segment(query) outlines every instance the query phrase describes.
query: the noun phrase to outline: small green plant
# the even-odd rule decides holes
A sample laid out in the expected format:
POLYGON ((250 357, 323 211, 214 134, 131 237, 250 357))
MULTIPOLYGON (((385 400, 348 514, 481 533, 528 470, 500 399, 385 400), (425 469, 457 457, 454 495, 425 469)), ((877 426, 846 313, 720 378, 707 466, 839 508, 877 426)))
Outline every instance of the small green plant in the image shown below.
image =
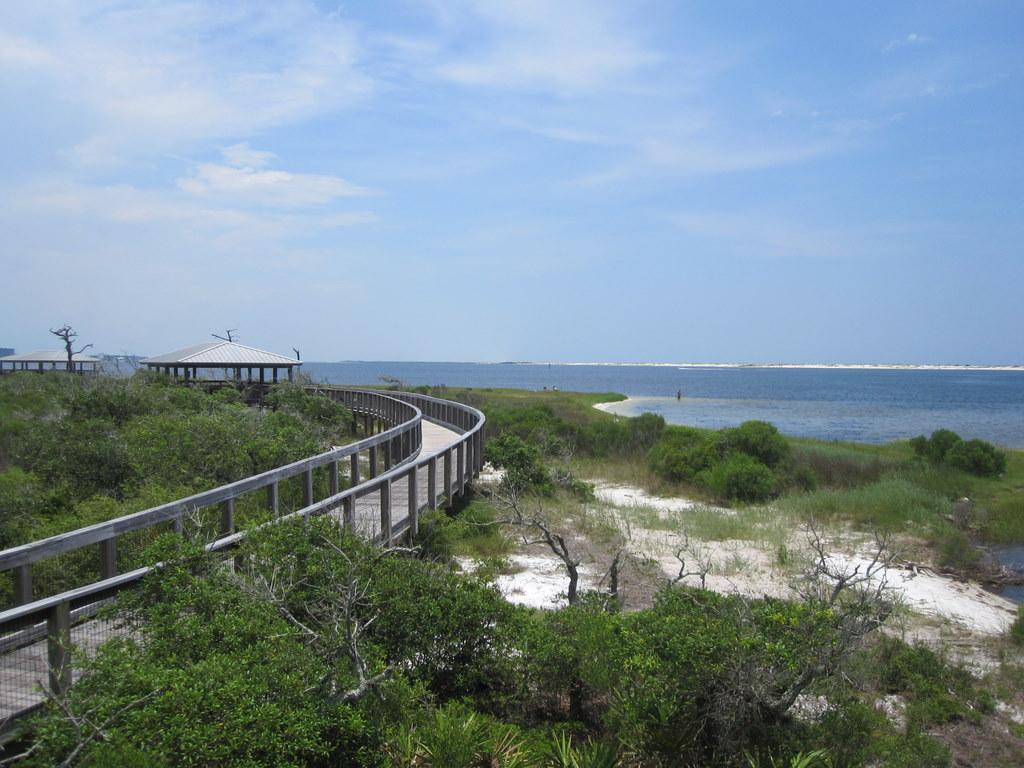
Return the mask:
POLYGON ((1017 617, 1009 629, 1008 636, 1011 642, 1015 645, 1020 646, 1024 646, 1024 604, 1018 605, 1018 613, 1017 617))
POLYGON ((776 561, 779 566, 784 567, 788 565, 790 558, 788 549, 785 543, 779 543, 776 553, 776 561))

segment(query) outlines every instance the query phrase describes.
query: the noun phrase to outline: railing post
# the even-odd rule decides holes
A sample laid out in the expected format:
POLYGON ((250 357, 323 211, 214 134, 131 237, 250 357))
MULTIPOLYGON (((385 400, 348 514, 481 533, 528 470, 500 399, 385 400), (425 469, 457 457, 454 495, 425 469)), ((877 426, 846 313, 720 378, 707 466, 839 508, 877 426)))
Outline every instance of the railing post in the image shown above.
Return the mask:
POLYGON ((31 563, 27 563, 14 568, 15 586, 15 601, 17 605, 23 605, 32 602, 33 596, 32 573, 32 567, 31 563))
POLYGON ((386 546, 392 546, 391 503, 391 481, 388 480, 381 484, 380 497, 380 516, 382 543, 386 546))
POLYGON ((431 457, 428 461, 428 481, 427 504, 428 509, 433 510, 437 508, 437 484, 436 480, 437 468, 437 462, 436 457, 431 457))
POLYGON ((408 485, 408 512, 410 520, 409 525, 410 537, 415 538, 418 534, 418 513, 419 509, 418 496, 418 470, 414 464, 409 474, 408 485))
POLYGON ((452 452, 450 447, 443 453, 444 494, 447 500, 448 506, 451 507, 452 487, 452 452))
POLYGON ((391 469, 393 462, 394 442, 394 438, 392 438, 383 443, 383 457, 384 471, 386 472, 391 469))
POLYGON ((184 531, 184 526, 183 513, 178 512, 172 520, 172 529, 175 534, 179 535, 183 535, 184 531))
POLYGON ((472 435, 467 439, 465 440, 466 450, 466 477, 467 481, 471 480, 474 473, 475 459, 475 448, 473 436, 472 435))
POLYGON ((113 536, 100 542, 100 561, 101 579, 106 579, 111 578, 117 575, 117 539, 113 536))
POLYGON ((308 506, 312 505, 314 501, 313 482, 313 470, 311 466, 304 471, 304 506, 308 506))
POLYGON ((267 486, 267 503, 268 507, 272 512, 275 517, 279 514, 279 486, 277 480, 267 486))
POLYGON ((377 446, 369 446, 369 476, 371 479, 377 476, 377 446))
POLYGON ((350 485, 353 486, 360 484, 360 476, 359 457, 358 452, 352 454, 350 458, 350 485))
POLYGON ((49 680, 51 692, 56 696, 61 696, 67 692, 72 682, 72 672, 70 662, 70 646, 71 642, 70 631, 71 626, 70 603, 62 602, 53 607, 50 611, 47 620, 47 649, 49 672, 49 680))
POLYGON ((345 529, 350 533, 354 531, 355 522, 354 518, 355 498, 353 494, 343 499, 343 524, 345 529))
POLYGON ((337 460, 335 460, 328 465, 329 485, 329 495, 332 496, 336 495, 339 491, 339 464, 337 460))
POLYGON ((456 482, 459 495, 463 497, 465 490, 465 441, 460 441, 457 445, 457 478, 456 482))
POLYGON ((221 507, 220 532, 221 537, 233 534, 235 530, 235 522, 234 518, 235 512, 236 500, 232 497, 222 503, 221 507))

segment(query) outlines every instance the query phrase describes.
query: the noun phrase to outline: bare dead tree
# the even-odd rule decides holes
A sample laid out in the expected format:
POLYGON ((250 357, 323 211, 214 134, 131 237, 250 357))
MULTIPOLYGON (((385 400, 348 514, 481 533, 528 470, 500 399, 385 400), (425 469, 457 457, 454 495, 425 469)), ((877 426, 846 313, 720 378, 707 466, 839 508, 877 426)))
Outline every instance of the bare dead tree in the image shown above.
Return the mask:
POLYGON ((227 329, 225 332, 227 336, 221 336, 217 334, 213 333, 211 335, 212 337, 229 342, 233 342, 235 340, 233 334, 237 332, 237 329, 227 329))
POLYGON ((301 360, 301 354, 299 349, 298 348, 292 347, 294 354, 295 352, 296 360, 301 360))
POLYGON ((670 586, 674 586, 689 577, 694 576, 699 577, 701 589, 706 589, 706 581, 708 573, 712 570, 712 559, 713 553, 711 549, 699 541, 692 541, 686 532, 682 532, 680 542, 676 548, 674 555, 680 565, 677 575, 669 581, 670 586), (688 568, 688 558, 690 564, 688 568))
POLYGON ((579 603, 578 587, 580 559, 574 556, 564 537, 554 529, 545 515, 540 503, 535 499, 528 501, 514 483, 502 483, 500 491, 496 494, 496 498, 510 513, 508 517, 497 522, 517 529, 525 546, 545 544, 562 563, 568 576, 567 599, 570 606, 579 603))
MULTIPOLYGON (((370 603, 371 585, 360 579, 357 568, 347 553, 325 535, 320 542, 342 568, 328 567, 320 569, 321 583, 312 585, 296 569, 295 564, 286 559, 255 563, 245 574, 235 577, 242 589, 275 607, 283 618, 296 628, 315 652, 327 659, 347 658, 350 668, 356 679, 354 687, 343 687, 334 671, 336 665, 328 664, 329 671, 319 684, 329 702, 344 703, 357 701, 391 677, 395 665, 389 665, 376 674, 371 674, 360 646, 362 636, 380 614, 374 614, 367 619, 359 618, 370 603), (303 589, 302 617, 292 609, 292 598, 298 589, 303 589)), ((379 559, 396 553, 414 551, 408 548, 388 548, 377 554, 379 559)))
POLYGON ((58 329, 50 329, 50 333, 60 338, 64 344, 67 357, 67 370, 70 372, 74 370, 74 356, 81 353, 94 346, 92 343, 83 346, 76 350, 73 349, 75 339, 77 338, 78 334, 70 325, 66 323, 58 329))
POLYGON ((887 535, 875 532, 872 550, 866 558, 856 563, 829 554, 821 532, 814 520, 805 523, 805 531, 812 554, 812 561, 797 591, 806 603, 823 611, 827 608, 833 619, 831 641, 814 644, 812 658, 806 661, 800 673, 783 681, 768 674, 746 674, 749 684, 756 689, 756 698, 769 710, 781 715, 789 710, 800 694, 814 681, 833 673, 860 644, 868 634, 882 626, 897 605, 897 600, 887 581, 886 570, 897 560, 887 535))

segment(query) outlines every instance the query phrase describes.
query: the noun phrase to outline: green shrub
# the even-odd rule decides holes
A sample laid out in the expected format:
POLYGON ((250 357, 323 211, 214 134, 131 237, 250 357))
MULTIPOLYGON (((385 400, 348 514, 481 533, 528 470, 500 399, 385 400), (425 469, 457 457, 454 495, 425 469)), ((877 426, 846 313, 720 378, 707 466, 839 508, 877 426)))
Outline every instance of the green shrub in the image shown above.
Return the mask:
POLYGON ((971 440, 958 442, 950 448, 946 454, 946 462, 952 466, 974 475, 985 477, 998 477, 1006 471, 1007 455, 986 441, 975 439, 971 440))
POLYGON ((648 460, 651 469, 656 475, 673 482, 695 482, 699 474, 713 466, 719 459, 714 433, 688 427, 666 426, 660 438, 649 453, 648 460))
POLYGON ((532 490, 537 491, 550 491, 551 480, 541 458, 540 452, 537 448, 515 435, 506 433, 486 444, 484 452, 484 458, 497 468, 505 470, 504 483, 520 491, 532 490))
POLYGON ((701 473, 700 479, 720 497, 734 500, 750 502, 765 501, 775 495, 777 482, 776 477, 768 467, 745 453, 737 453, 701 473))
POLYGON ((947 454, 952 447, 961 441, 960 435, 948 429, 940 429, 933 432, 930 438, 925 438, 921 436, 911 439, 910 444, 918 456, 937 464, 945 461, 947 454))
POLYGON ((755 459, 768 468, 775 468, 790 457, 790 445, 773 424, 767 422, 753 420, 742 423, 739 427, 722 430, 719 439, 723 453, 741 452, 755 459))

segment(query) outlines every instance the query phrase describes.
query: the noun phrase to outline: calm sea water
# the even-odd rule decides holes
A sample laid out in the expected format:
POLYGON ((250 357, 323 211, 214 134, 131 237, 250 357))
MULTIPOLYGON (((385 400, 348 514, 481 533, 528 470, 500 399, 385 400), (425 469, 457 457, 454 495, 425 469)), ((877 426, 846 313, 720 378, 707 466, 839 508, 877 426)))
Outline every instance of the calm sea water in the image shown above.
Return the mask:
POLYGON ((350 362, 336 363, 307 362, 302 369, 321 382, 380 386, 382 376, 397 378, 409 385, 442 385, 540 390, 545 387, 588 392, 619 392, 632 399, 612 407, 615 412, 632 416, 648 410, 662 415, 670 423, 719 428, 754 419, 769 420, 786 434, 824 439, 878 443, 930 433, 939 427, 949 428, 968 438, 982 438, 1006 447, 1024 448, 1024 371, 967 371, 733 368, 685 368, 646 366, 611 366, 505 363, 350 362))

